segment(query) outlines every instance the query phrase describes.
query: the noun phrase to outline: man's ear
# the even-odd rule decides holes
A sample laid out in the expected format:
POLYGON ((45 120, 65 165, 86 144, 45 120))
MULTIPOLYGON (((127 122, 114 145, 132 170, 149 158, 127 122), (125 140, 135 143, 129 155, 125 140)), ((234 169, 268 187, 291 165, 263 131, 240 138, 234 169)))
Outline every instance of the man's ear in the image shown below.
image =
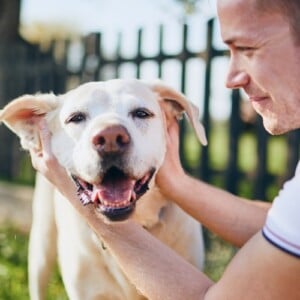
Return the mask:
POLYGON ((54 110, 58 105, 58 101, 57 97, 53 94, 39 94, 37 95, 25 95, 13 100, 4 107, 0 112, 0 122, 2 122, 20 138, 21 145, 25 150, 29 150, 31 148, 39 148, 40 146, 37 124, 38 119, 45 116, 48 113, 54 110))
POLYGON ((161 107, 165 115, 167 123, 167 127, 169 122, 174 122, 174 119, 181 119, 184 113, 186 114, 198 138, 203 145, 207 145, 207 140, 204 127, 199 120, 199 111, 197 107, 186 98, 183 94, 164 84, 159 81, 154 81, 156 82, 148 84, 153 91, 158 95, 161 107))

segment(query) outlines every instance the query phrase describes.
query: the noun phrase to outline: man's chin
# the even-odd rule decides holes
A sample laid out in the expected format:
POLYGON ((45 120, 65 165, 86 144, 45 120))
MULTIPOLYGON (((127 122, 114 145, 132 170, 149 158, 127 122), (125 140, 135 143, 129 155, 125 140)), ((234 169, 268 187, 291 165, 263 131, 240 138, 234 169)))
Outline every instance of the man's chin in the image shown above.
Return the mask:
POLYGON ((280 135, 286 133, 291 130, 295 129, 297 128, 293 128, 285 127, 283 123, 276 120, 270 120, 266 118, 263 118, 263 123, 264 127, 269 134, 274 135, 280 135))

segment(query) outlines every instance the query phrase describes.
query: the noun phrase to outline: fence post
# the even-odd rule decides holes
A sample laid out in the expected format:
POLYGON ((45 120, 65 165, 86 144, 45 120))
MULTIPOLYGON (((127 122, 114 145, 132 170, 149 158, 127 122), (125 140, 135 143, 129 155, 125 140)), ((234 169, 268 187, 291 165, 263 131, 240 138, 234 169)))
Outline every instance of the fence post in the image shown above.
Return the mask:
POLYGON ((257 161, 257 165, 255 178, 254 183, 254 197, 255 199, 264 200, 266 199, 266 188, 268 185, 269 177, 268 179, 267 164, 267 156, 268 134, 263 125, 262 118, 259 116, 257 116, 257 157, 258 157, 257 161))
POLYGON ((300 129, 297 129, 287 135, 287 141, 289 152, 288 150, 287 167, 287 173, 284 179, 289 179, 294 175, 295 169, 296 166, 299 160, 299 148, 300 142, 299 144, 300 136, 300 129))
POLYGON ((229 148, 230 148, 225 181, 226 188, 229 192, 233 193, 237 193, 237 189, 239 180, 238 181, 239 176, 238 167, 238 142, 240 137, 241 129, 240 106, 240 95, 239 90, 233 90, 231 100, 231 108, 232 106, 231 113, 229 123, 229 148))
MULTIPOLYGON (((206 59, 205 63, 206 63, 204 82, 204 94, 203 113, 203 117, 202 121, 206 131, 208 142, 210 138, 210 132, 211 126, 209 106, 210 102, 210 97, 211 77, 212 59, 214 54, 213 43, 212 45, 213 38, 214 22, 213 18, 207 22, 207 30, 206 53, 206 59)), ((209 147, 202 147, 201 156, 201 163, 198 168, 201 179, 208 182, 210 180, 209 153, 209 147)))

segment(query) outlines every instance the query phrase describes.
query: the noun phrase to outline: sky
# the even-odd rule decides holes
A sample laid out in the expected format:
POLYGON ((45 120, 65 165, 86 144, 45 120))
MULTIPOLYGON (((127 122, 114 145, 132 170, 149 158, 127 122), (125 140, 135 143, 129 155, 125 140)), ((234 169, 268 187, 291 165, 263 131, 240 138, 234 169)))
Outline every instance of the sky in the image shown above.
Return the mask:
MULTIPOLYGON (((166 38, 164 45, 164 50, 169 53, 175 53, 180 50, 181 42, 176 29, 180 29, 182 25, 183 9, 175 0, 22 0, 21 17, 21 24, 26 27, 36 23, 49 24, 62 24, 82 34, 101 31, 103 35, 103 45, 113 46, 116 41, 117 32, 122 31, 124 35, 123 54, 130 56, 136 47, 132 47, 136 41, 136 30, 141 27, 145 29, 144 54, 149 55, 156 51, 155 47, 157 43, 153 43, 158 24, 165 24, 166 38)), ((220 119, 227 118, 230 112, 229 93, 224 87, 224 80, 228 61, 221 60, 213 65, 216 75, 212 83, 212 94, 211 109, 213 117, 220 119)), ((202 0, 197 12, 188 18, 188 22, 191 26, 189 45, 191 51, 205 47, 205 28, 202 23, 216 14, 215 0, 202 0)), ((203 76, 204 64, 198 61, 189 64, 189 74, 186 95, 195 103, 203 97, 204 83, 203 76)), ((176 66, 170 64, 163 75, 163 79, 170 85, 178 89, 181 82, 176 75, 179 71, 176 66)), ((142 75, 143 79, 152 79, 156 71, 149 64, 144 70, 142 75)), ((217 34, 216 45, 224 48, 219 35, 217 34)), ((124 69, 123 77, 131 76, 130 70, 124 69)))
MULTIPOLYGON (((109 28, 118 29, 126 27, 132 28, 158 23, 167 23, 177 21, 182 14, 182 7, 174 0, 22 0, 22 12, 21 17, 23 23, 38 22, 63 22, 78 27, 83 32, 94 31, 109 28)), ((204 5, 201 5, 201 13, 207 16, 215 15, 215 0, 203 0, 204 5)))

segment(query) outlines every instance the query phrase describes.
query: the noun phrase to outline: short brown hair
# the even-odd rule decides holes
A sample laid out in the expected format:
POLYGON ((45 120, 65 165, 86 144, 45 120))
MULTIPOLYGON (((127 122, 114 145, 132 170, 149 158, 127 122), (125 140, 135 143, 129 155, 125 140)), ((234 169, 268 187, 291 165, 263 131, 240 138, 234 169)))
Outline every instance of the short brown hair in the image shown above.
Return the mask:
POLYGON ((289 23, 294 36, 297 43, 300 43, 300 1, 298 0, 256 0, 256 4, 258 9, 262 11, 269 11, 273 9, 282 14, 286 17, 289 23))

